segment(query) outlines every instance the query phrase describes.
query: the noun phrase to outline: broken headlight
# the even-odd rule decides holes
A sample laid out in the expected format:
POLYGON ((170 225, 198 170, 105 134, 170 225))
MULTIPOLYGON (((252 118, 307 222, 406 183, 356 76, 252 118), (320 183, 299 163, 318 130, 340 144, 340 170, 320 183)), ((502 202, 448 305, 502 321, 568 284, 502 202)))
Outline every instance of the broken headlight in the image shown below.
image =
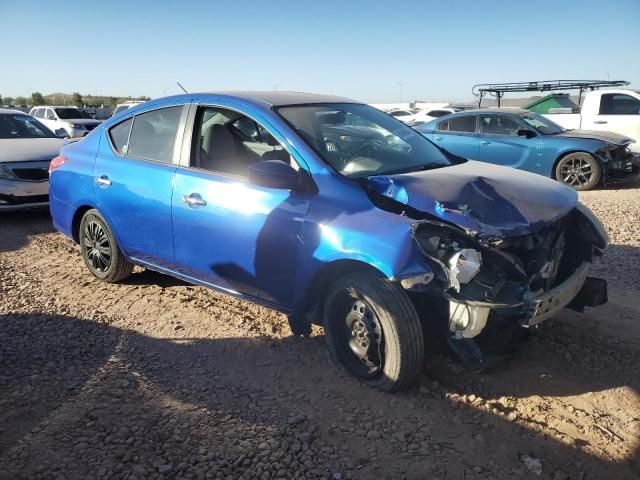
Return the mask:
POLYGON ((465 248, 456 252, 449 258, 448 263, 451 273, 452 285, 458 292, 460 288, 460 284, 466 284, 472 280, 477 275, 480 270, 482 260, 481 257, 481 253, 471 248, 465 248))
POLYGON ((460 284, 465 284, 471 281, 479 272, 482 264, 482 257, 480 252, 472 247, 472 242, 461 233, 448 228, 425 223, 418 226, 414 231, 414 237, 423 254, 440 264, 443 268, 451 286, 456 290, 460 291, 460 284))

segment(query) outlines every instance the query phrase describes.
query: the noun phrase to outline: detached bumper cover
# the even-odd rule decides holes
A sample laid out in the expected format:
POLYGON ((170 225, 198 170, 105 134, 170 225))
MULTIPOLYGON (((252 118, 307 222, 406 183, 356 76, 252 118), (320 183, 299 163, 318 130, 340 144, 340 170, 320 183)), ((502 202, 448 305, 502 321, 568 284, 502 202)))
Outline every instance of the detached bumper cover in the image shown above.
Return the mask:
MULTIPOLYGON (((591 262, 583 262, 573 275, 559 285, 530 301, 526 319, 523 323, 524 326, 532 326, 540 323, 553 316, 573 302, 574 299, 580 294, 582 289, 587 281, 591 266, 591 262)), ((597 300, 597 298, 584 300, 591 300, 583 305, 596 304, 593 300, 597 300)), ((604 284, 604 301, 606 301, 606 281, 604 284)))

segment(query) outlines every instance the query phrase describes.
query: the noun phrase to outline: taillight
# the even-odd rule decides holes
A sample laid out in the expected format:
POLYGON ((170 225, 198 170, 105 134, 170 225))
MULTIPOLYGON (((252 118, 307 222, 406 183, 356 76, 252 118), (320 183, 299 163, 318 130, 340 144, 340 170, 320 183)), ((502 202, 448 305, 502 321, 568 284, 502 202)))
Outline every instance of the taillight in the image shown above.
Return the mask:
POLYGON ((50 174, 57 168, 64 164, 68 159, 68 157, 60 155, 60 156, 55 157, 50 163, 49 170, 49 174, 50 174))

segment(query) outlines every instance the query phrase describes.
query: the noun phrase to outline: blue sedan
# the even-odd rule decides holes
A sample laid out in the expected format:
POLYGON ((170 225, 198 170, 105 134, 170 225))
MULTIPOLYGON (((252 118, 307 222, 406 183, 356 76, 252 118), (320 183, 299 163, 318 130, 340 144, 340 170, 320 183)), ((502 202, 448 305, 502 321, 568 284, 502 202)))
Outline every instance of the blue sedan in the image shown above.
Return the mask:
POLYGON ((135 264, 285 312, 294 334, 308 334, 312 323, 323 325, 328 345, 336 362, 364 383, 389 392, 412 385, 422 370, 425 347, 424 332, 442 337, 468 366, 484 367, 486 354, 501 352, 529 326, 540 323, 567 306, 578 310, 606 302, 606 282, 589 276, 592 258, 608 245, 605 231, 591 212, 577 201, 577 193, 561 184, 526 173, 466 160, 447 153, 396 119, 368 105, 338 97, 282 92, 252 92, 229 94, 189 94, 160 99, 130 108, 104 122, 80 142, 65 146, 50 165, 50 207, 55 227, 80 245, 81 255, 90 273, 100 281, 117 282, 129 277, 135 264))
POLYGON ((445 116, 417 127, 418 131, 451 153, 467 158, 525 170, 555 179, 577 190, 590 190, 609 177, 626 175, 638 170, 638 160, 634 158, 629 149, 632 139, 610 132, 575 130, 566 130, 545 117, 526 110, 504 108, 467 111, 445 116))

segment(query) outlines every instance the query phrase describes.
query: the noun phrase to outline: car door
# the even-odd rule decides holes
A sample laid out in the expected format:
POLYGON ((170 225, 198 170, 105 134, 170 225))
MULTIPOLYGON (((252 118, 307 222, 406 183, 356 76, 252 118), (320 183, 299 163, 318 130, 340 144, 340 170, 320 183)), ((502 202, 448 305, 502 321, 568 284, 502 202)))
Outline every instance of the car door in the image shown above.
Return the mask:
POLYGON ((447 117, 436 124, 436 131, 428 137, 435 143, 450 152, 461 157, 474 160, 478 158, 479 140, 476 131, 476 115, 462 115, 460 116, 447 117))
POLYGON ((478 159, 484 162, 533 171, 536 165, 529 165, 528 161, 537 144, 537 137, 518 136, 518 130, 529 129, 511 115, 493 113, 479 114, 480 140, 478 159))
POLYGON ((173 266, 174 255, 171 217, 173 180, 179 156, 187 109, 185 105, 168 104, 128 118, 104 131, 93 169, 95 201, 99 210, 107 219, 115 232, 120 245, 129 256, 143 263, 169 268, 173 266))
POLYGON ((54 131, 58 128, 58 120, 56 115, 52 108, 45 108, 43 115, 40 119, 50 130, 54 131))
MULTIPOLYGON (((292 305, 302 227, 309 203, 309 196, 280 189, 268 188, 251 184, 247 177, 247 164, 257 160, 255 147, 249 155, 242 139, 233 135, 233 123, 242 115, 235 110, 201 105, 192 113, 195 133, 189 135, 191 146, 183 155, 183 167, 176 172, 173 199, 173 223, 176 266, 181 273, 231 293, 249 295, 270 304, 288 308, 292 305)), ((271 159, 279 157, 296 163, 284 149, 271 146, 264 155, 271 159)))
POLYGON ((592 116, 586 115, 583 120, 582 129, 588 130, 609 131, 621 134, 640 141, 640 99, 628 94, 620 93, 604 93, 601 95, 599 108, 597 114, 592 116))

